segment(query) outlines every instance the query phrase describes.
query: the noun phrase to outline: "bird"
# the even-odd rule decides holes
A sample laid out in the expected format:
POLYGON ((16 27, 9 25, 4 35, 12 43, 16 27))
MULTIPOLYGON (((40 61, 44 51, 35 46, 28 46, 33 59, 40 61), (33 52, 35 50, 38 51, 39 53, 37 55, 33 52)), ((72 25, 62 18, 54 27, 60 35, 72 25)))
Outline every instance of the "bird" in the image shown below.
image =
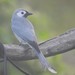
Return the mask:
POLYGON ((27 17, 31 15, 32 15, 32 13, 27 11, 27 10, 20 8, 21 9, 16 9, 13 14, 11 20, 11 27, 12 31, 15 36, 19 41, 22 45, 23 44, 27 43, 32 49, 40 61, 40 62, 46 69, 52 73, 57 73, 54 68, 50 65, 43 54, 40 50, 37 42, 37 38, 35 33, 34 28, 32 24, 28 19, 27 17))

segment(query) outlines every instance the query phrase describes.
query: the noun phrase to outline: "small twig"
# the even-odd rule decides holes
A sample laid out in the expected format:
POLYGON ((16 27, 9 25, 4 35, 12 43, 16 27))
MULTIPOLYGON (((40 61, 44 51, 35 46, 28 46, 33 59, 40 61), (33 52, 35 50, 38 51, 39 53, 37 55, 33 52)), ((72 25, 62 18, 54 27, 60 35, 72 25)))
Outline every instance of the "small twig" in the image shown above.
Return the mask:
POLYGON ((8 75, 7 72, 7 58, 5 50, 4 51, 4 75, 8 75))
POLYGON ((3 62, 4 60, 4 67, 3 72, 4 70, 4 75, 7 75, 7 60, 20 71, 26 75, 30 75, 30 74, 26 72, 16 64, 7 56, 6 57, 6 52, 3 45, 0 43, 0 53, 1 51, 0 55, 3 59, 0 61, 3 62))
POLYGON ((0 58, 0 62, 3 62, 5 60, 1 59, 0 58))
POLYGON ((3 59, 4 63, 3 68, 4 66, 3 70, 4 72, 3 71, 4 75, 7 75, 7 61, 6 52, 3 45, 2 44, 1 42, 0 45, 0 55, 3 59))
POLYGON ((20 71, 25 74, 27 75, 31 75, 30 74, 26 72, 16 64, 8 57, 8 61, 20 71))

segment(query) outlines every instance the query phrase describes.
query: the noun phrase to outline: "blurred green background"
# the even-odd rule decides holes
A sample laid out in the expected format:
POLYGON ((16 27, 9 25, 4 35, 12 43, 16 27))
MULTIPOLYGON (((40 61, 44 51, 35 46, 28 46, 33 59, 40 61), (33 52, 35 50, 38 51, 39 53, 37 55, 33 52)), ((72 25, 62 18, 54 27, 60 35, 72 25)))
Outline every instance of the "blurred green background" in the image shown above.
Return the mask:
MULTIPOLYGON (((11 18, 14 11, 15 10, 18 8, 23 8, 33 13, 33 15, 27 18, 32 22, 32 23, 34 26, 38 41, 39 42, 41 42, 47 40, 56 36, 63 33, 69 29, 74 28, 75 26, 75 0, 0 0, 0 41, 3 43, 9 44, 14 43, 19 44, 19 43, 13 34, 11 30, 11 18)), ((48 58, 48 61, 53 64, 58 73, 57 75, 75 75, 75 51, 71 51, 66 53, 65 53, 61 55, 54 56, 50 58, 48 58)), ((51 73, 47 71, 42 71, 44 70, 40 67, 39 62, 38 60, 30 60, 30 61, 16 62, 21 67, 32 75, 52 75, 51 73)), ((8 62, 8 75, 24 75, 15 68, 8 62)), ((2 62, 0 65, 2 69, 2 62)), ((2 75, 1 73, 0 75, 2 75)))

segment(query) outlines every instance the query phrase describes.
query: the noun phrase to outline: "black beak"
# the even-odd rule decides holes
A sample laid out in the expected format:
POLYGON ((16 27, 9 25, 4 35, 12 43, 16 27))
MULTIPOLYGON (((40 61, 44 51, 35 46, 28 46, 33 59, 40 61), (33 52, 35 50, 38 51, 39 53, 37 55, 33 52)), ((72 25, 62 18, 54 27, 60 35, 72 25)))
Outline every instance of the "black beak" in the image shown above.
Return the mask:
POLYGON ((27 17, 33 14, 29 12, 25 12, 27 13, 23 16, 25 17, 27 17))
POLYGON ((28 12, 27 15, 29 16, 30 15, 34 15, 32 13, 28 12))

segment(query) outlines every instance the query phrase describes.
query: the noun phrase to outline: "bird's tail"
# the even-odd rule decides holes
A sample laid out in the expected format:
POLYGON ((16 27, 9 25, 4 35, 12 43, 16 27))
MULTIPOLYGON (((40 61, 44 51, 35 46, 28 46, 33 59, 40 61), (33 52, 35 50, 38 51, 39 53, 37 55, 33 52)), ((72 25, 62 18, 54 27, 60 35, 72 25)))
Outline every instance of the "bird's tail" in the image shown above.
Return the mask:
POLYGON ((42 65, 51 72, 53 73, 57 73, 53 68, 46 60, 46 59, 42 53, 39 49, 39 48, 36 42, 34 40, 33 42, 29 42, 31 47, 32 47, 39 59, 42 65))
POLYGON ((53 73, 57 73, 53 68, 47 61, 43 54, 42 53, 41 51, 40 53, 36 51, 36 53, 42 65, 51 72, 53 73))

